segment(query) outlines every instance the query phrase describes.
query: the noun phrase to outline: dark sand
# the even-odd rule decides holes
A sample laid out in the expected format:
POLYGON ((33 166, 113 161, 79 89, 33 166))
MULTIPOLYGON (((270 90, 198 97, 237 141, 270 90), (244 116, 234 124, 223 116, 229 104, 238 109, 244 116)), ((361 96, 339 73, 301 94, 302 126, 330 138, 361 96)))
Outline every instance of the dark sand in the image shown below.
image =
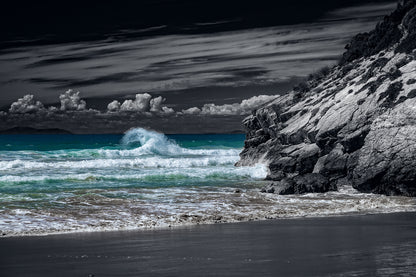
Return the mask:
POLYGON ((395 213, 397 214, 272 220, 259 222, 208 225, 178 228, 166 230, 86 233, 42 236, 43 237, 13 237, 0 239, 0 276, 88 276, 92 274, 97 277, 104 276, 352 276, 416 276, 416 213, 395 213))

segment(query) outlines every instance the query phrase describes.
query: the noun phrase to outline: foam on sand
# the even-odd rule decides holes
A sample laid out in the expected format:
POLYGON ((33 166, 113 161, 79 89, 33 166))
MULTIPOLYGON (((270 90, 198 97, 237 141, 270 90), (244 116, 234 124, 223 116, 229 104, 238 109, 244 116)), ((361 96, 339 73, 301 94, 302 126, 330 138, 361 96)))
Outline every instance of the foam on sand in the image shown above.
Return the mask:
POLYGON ((173 141, 163 134, 138 128, 127 132, 118 145, 106 145, 96 148, 87 145, 84 149, 33 150, 0 151, 0 233, 7 235, 30 235, 68 232, 160 228, 193 224, 203 224, 311 216, 328 216, 344 214, 416 211, 416 204, 413 198, 384 196, 358 193, 353 188, 342 188, 339 192, 284 196, 260 193, 260 188, 266 184, 267 169, 262 163, 249 167, 235 167, 234 163, 238 161, 241 144, 226 147, 211 138, 200 138, 196 147, 185 147, 183 141, 173 141))

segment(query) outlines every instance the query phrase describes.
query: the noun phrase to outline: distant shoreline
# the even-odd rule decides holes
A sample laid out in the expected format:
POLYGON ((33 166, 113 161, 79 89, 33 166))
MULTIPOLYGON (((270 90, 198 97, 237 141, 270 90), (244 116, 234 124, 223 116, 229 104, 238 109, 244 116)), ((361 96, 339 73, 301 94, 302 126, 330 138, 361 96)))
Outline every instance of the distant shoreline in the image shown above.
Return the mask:
MULTIPOLYGON (((122 135, 126 132, 103 133, 74 133, 64 129, 53 128, 51 129, 39 129, 27 127, 17 127, 9 129, 0 130, 0 135, 35 135, 39 134, 52 135, 62 135, 60 134, 67 135, 122 135)), ((246 134, 243 131, 237 130, 235 131, 215 133, 211 132, 201 133, 163 133, 169 135, 219 135, 217 134, 226 135, 228 134, 231 135, 233 134, 242 135, 246 134)))
POLYGON ((28 127, 14 127, 4 130, 0 130, 0 135, 3 134, 73 134, 72 132, 62 129, 56 128, 44 129, 40 129, 28 127))
POLYGON ((138 233, 172 231, 178 231, 183 229, 196 228, 203 228, 203 226, 210 226, 214 225, 257 224, 268 224, 266 222, 300 220, 319 220, 317 221, 328 219, 333 220, 337 219, 344 220, 349 218, 364 217, 378 217, 399 215, 414 214, 416 224, 416 211, 398 211, 400 212, 378 213, 354 213, 334 214, 319 216, 314 215, 308 216, 286 217, 282 217, 266 219, 250 220, 245 220, 234 222, 213 222, 191 223, 180 225, 162 226, 158 226, 147 228, 126 229, 114 230, 80 230, 56 232, 44 233, 22 234, 10 234, 0 233, 0 246, 2 240, 13 238, 43 238, 59 236, 67 236, 90 235, 96 234, 100 236, 103 235, 117 233, 138 233))

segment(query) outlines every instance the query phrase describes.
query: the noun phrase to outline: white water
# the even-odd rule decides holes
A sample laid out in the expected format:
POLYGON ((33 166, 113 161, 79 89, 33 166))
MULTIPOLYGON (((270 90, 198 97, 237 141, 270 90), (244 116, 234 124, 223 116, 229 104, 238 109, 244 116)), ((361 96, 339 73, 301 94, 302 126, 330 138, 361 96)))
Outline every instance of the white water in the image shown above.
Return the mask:
POLYGON ((412 198, 357 193, 353 188, 342 188, 337 192, 288 196, 260 193, 260 189, 269 182, 263 180, 267 173, 266 167, 262 165, 250 167, 235 167, 234 163, 238 161, 241 148, 219 146, 215 137, 207 139, 195 136, 200 146, 192 148, 183 147, 161 134, 142 129, 135 129, 127 132, 119 144, 100 148, 49 150, 45 151, 33 150, 0 151, 0 232, 6 235, 32 235, 64 232, 110 230, 154 228, 192 224, 230 222, 288 217, 323 216, 410 211, 416 211, 416 201, 412 198))

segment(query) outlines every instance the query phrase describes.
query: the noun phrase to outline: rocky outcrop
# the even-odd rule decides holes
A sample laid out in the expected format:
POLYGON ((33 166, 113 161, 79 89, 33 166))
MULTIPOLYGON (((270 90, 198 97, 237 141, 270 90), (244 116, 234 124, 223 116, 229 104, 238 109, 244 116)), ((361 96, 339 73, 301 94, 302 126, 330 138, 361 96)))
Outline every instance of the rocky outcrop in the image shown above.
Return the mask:
POLYGON ((389 110, 375 120, 371 125, 371 129, 366 138, 365 143, 361 149, 354 170, 351 172, 354 185, 362 191, 384 193, 392 195, 399 194, 416 196, 416 190, 416 99, 414 98, 404 102, 396 108, 389 110))
POLYGON ((332 191, 336 190, 335 186, 329 182, 328 178, 320 174, 314 173, 310 173, 302 175, 298 175, 292 178, 285 178, 279 181, 273 182, 264 188, 263 187, 262 192, 275 193, 282 195, 293 194, 314 193, 332 191))
POLYGON ((372 56, 390 47, 395 46, 397 52, 404 52, 411 53, 416 45, 416 21, 413 0, 401 0, 396 10, 389 15, 385 17, 385 19, 376 26, 374 30, 367 33, 356 35, 346 47, 347 51, 342 55, 341 64, 345 64, 359 58, 372 56), (404 38, 403 34, 404 32, 409 32, 404 38))
POLYGON ((350 184, 360 191, 396 195, 416 196, 416 36, 416 0, 400 2, 397 10, 387 17, 372 32, 356 36, 349 45, 340 64, 330 69, 325 69, 313 75, 304 83, 297 86, 294 90, 257 110, 243 121, 246 131, 245 147, 240 156, 239 166, 249 165, 260 162, 269 165, 269 174, 267 178, 274 181, 265 191, 283 194, 290 193, 321 192, 335 189, 339 184, 350 184))

